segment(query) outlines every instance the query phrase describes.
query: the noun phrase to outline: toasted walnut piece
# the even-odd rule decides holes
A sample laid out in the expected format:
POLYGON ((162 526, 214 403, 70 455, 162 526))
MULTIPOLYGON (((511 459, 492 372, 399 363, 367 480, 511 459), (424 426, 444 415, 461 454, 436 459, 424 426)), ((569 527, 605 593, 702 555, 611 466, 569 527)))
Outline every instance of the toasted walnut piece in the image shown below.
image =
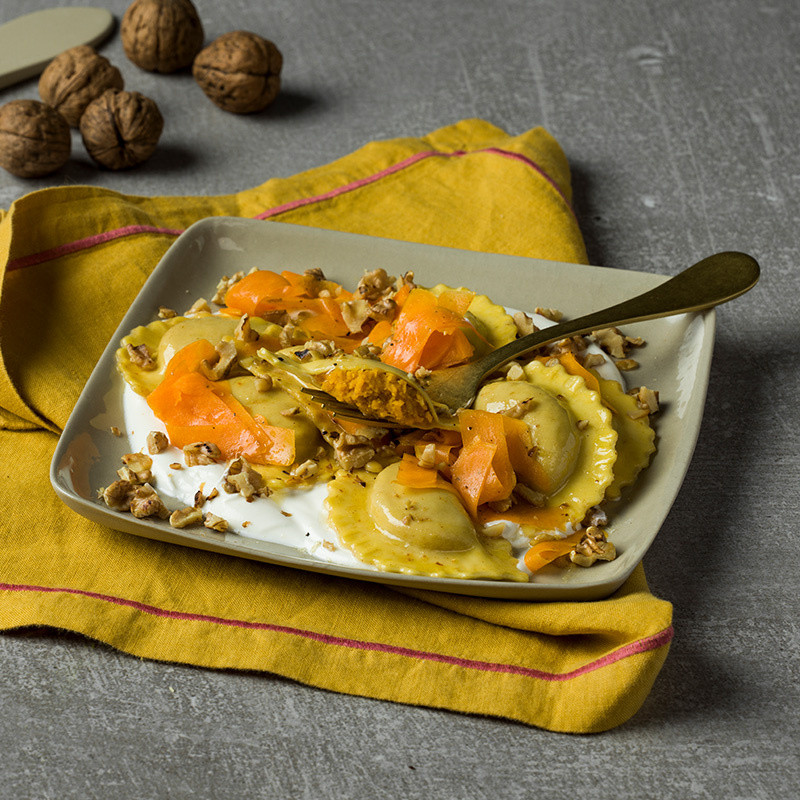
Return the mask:
POLYGON ((155 491, 148 483, 134 488, 130 504, 130 512, 137 518, 144 518, 154 516, 165 519, 169 516, 169 511, 155 491))
POLYGON ((504 415, 514 419, 520 419, 527 413, 536 407, 539 403, 533 398, 528 398, 521 401, 516 401, 511 405, 499 412, 504 415))
POLYGON ((630 371, 635 369, 639 367, 639 363, 635 360, 630 358, 620 359, 615 362, 615 364, 619 370, 624 371, 630 371))
POLYGON ((207 301, 203 298, 198 298, 187 311, 183 316, 190 317, 194 317, 205 316, 211 314, 212 310, 207 301))
POLYGON ((397 311, 397 303, 391 297, 386 297, 370 305, 369 310, 369 317, 374 320, 379 321, 385 320, 390 321, 394 319, 397 311))
POLYGON ((547 319, 554 322, 559 322, 563 317, 563 313, 557 309, 537 307, 535 309, 535 313, 546 318, 547 319))
POLYGON ((227 521, 223 518, 209 512, 204 515, 203 523, 205 527, 218 532, 226 532, 229 526, 227 521))
POLYGON ((645 410, 649 413, 656 413, 659 409, 659 396, 658 392, 647 388, 645 385, 631 392, 636 397, 638 408, 645 410))
POLYGON ((172 469, 178 471, 183 469, 183 465, 178 462, 173 462, 169 464, 170 469, 172 469))
POLYGON ((150 470, 153 462, 151 457, 149 455, 140 452, 130 453, 122 455, 122 462, 136 472, 140 472, 150 470))
POLYGON ((208 500, 212 500, 219 496, 219 492, 217 488, 213 488, 209 493, 207 498, 208 500))
POLYGON ((177 317, 177 312, 174 310, 164 306, 160 306, 158 312, 158 318, 163 320, 166 319, 171 319, 177 317))
POLYGON ((169 445, 169 441, 165 433, 158 431, 150 431, 147 436, 146 443, 148 451, 151 455, 157 454, 165 450, 169 445))
POLYGON ((257 495, 266 496, 270 493, 260 473, 256 470, 243 458, 239 457, 230 462, 223 477, 222 484, 223 491, 231 494, 239 493, 247 502, 252 502, 257 495))
POLYGON ((108 507, 118 511, 129 511, 134 488, 134 484, 129 481, 121 479, 116 481, 100 491, 100 495, 108 507))
POLYGON ((108 89, 87 106, 79 122, 79 127, 83 142, 91 158, 100 165, 113 170, 119 170, 131 168, 147 160, 155 150, 163 129, 163 118, 155 102, 138 92, 130 92, 114 89, 108 89))
POLYGON ((317 474, 319 470, 319 464, 315 461, 309 459, 297 465, 291 469, 290 474, 291 478, 301 479, 311 477, 317 474))
POLYGON ((504 513, 512 508, 513 504, 511 497, 509 497, 504 499, 490 502, 487 504, 491 510, 497 513, 504 513))
POLYGON ((80 45, 64 51, 50 62, 41 74, 38 85, 38 90, 42 100, 61 114, 72 128, 76 128, 83 113, 89 103, 100 95, 107 89, 122 89, 124 85, 123 78, 119 70, 89 45, 80 45))
POLYGON ((146 344, 134 345, 127 343, 126 349, 131 362, 141 369, 150 371, 156 369, 157 365, 150 352, 146 344))
POLYGON ((359 281, 356 292, 359 297, 371 303, 374 303, 382 299, 394 290, 395 278, 388 275, 384 269, 380 268, 366 273, 359 281))
POLYGON ((506 379, 510 381, 517 381, 526 379, 525 373, 521 365, 513 361, 508 367, 506 371, 506 379))
POLYGON ((116 426, 111 426, 110 429, 111 434, 115 436, 116 437, 121 437, 122 433, 120 429, 116 426))
POLYGON ((305 347, 308 351, 316 353, 325 358, 330 357, 340 352, 340 350, 332 340, 311 340, 305 343, 305 347))
POLYGON ((368 344, 361 345, 354 350, 354 355, 359 357, 368 359, 379 360, 382 350, 374 344, 366 343, 368 344))
POLYGON ((215 293, 211 301, 218 305, 225 305, 225 295, 230 288, 244 278, 244 271, 238 271, 231 276, 223 276, 217 284, 215 293))
POLYGON ((249 315, 245 314, 244 313, 238 322, 234 332, 234 339, 239 342, 246 343, 256 342, 260 339, 258 332, 251 328, 249 315))
POLYGON ((183 449, 185 462, 187 466, 207 465, 217 463, 222 457, 221 451, 215 444, 208 442, 199 442, 186 445, 183 449))
POLYGON ((188 0, 134 0, 123 15, 120 32, 123 48, 127 57, 135 64, 144 70, 165 73, 171 73, 190 65, 201 48, 204 40, 203 27, 194 5, 188 0))
POLYGON ((116 471, 119 479, 124 480, 136 485, 140 485, 152 481, 152 474, 149 469, 138 472, 136 472, 128 466, 124 466, 116 471))
POLYGON ((203 493, 202 490, 198 490, 194 496, 193 503, 195 508, 199 508, 205 503, 207 498, 203 493))
POLYGON ((436 447, 434 443, 430 443, 424 446, 417 460, 420 467, 432 469, 436 467, 436 447))
POLYGON ((237 362, 237 352, 235 344, 230 341, 222 341, 215 346, 216 355, 216 359, 213 363, 207 360, 203 360, 200 365, 200 371, 207 378, 212 381, 217 381, 222 380, 229 376, 232 368, 237 362))
POLYGON ((599 353, 584 353, 580 360, 583 366, 588 369, 596 367, 606 363, 606 359, 599 353))
POLYGON ((641 347, 645 345, 645 340, 641 337, 635 337, 625 336, 626 343, 631 347, 641 347))
POLYGON ((532 320, 533 319, 523 312, 519 311, 513 314, 513 320, 517 329, 518 336, 520 337, 534 333, 537 329, 532 320))
POLYGON ((274 43, 254 33, 243 31, 234 31, 222 35, 201 51, 194 60, 192 71, 195 80, 209 99, 223 110, 235 113, 253 113, 263 110, 274 101, 280 90, 280 75, 283 60, 280 51, 274 43))
POLYGON ((585 531, 581 539, 574 549, 569 554, 569 560, 580 566, 587 567, 593 565, 597 560, 610 561, 616 559, 616 550, 613 544, 607 541, 607 536, 604 530, 595 526, 590 526, 585 531))
POLYGON ((370 315, 370 306, 367 300, 362 298, 357 298, 341 304, 341 311, 343 320, 347 326, 350 333, 355 333, 359 332, 370 315))
POLYGON ((71 136, 68 123, 58 112, 46 105, 34 100, 14 100, 0 107, 0 166, 14 175, 24 178, 34 178, 48 175, 63 166, 69 158, 71 150, 71 136))
POLYGON ((613 358, 623 358, 627 352, 627 344, 625 338, 617 328, 605 328, 592 331, 591 336, 601 348, 610 354, 613 358))
POLYGON ((185 528, 189 526, 202 524, 204 520, 203 514, 198 508, 186 507, 172 512, 169 518, 169 525, 175 528, 185 528))
POLYGON ((585 419, 580 419, 575 422, 576 428, 580 431, 585 431, 589 426, 589 421, 585 419))
POLYGON ((304 274, 306 276, 312 278, 316 281, 322 281, 326 280, 323 270, 320 268, 317 267, 313 268, 305 269, 304 274))

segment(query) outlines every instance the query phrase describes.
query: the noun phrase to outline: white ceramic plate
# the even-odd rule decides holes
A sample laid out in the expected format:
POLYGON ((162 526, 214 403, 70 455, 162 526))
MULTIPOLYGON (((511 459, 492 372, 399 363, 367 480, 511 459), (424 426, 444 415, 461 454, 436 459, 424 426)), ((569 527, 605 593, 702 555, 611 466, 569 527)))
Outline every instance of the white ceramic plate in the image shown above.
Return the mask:
POLYGON ((366 269, 382 267, 395 276, 412 268, 423 286, 441 282, 487 293, 494 301, 515 308, 553 307, 575 317, 646 291, 667 278, 651 274, 451 249, 264 221, 218 217, 201 220, 181 235, 163 257, 129 310, 95 368, 63 432, 51 465, 51 482, 58 495, 76 512, 107 527, 158 540, 308 570, 368 581, 479 596, 524 600, 585 600, 606 597, 618 588, 642 559, 666 517, 686 473, 698 435, 704 405, 714 336, 714 310, 628 325, 624 332, 644 337, 648 344, 636 354, 641 366, 631 380, 659 391, 662 410, 656 421, 658 453, 636 483, 611 510, 609 537, 617 547, 618 559, 589 568, 542 572, 525 583, 419 577, 332 565, 296 549, 231 534, 219 534, 203 529, 175 529, 160 520, 143 520, 109 509, 97 496, 98 487, 108 485, 128 448, 127 440, 110 434, 112 424, 122 428, 122 380, 114 364, 119 340, 133 328, 154 320, 159 306, 187 309, 197 297, 211 297, 220 277, 253 267, 298 271, 320 266, 328 278, 353 287, 366 269))

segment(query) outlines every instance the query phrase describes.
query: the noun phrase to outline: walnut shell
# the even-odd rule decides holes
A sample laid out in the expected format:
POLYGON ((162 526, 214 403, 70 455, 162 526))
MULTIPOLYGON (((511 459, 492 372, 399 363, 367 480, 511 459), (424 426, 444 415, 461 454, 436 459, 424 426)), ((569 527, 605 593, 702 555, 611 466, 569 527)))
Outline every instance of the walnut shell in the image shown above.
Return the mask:
POLYGON ((124 82, 120 71, 103 56, 97 53, 91 46, 81 45, 64 51, 50 62, 40 77, 38 88, 40 96, 44 102, 59 111, 71 127, 77 127, 81 116, 87 105, 104 91, 110 88, 123 89, 124 82))
POLYGON ((120 29, 122 45, 127 57, 142 69, 163 73, 171 73, 190 65, 202 47, 204 39, 204 31, 196 9, 190 0, 134 0, 123 16, 120 29))
POLYGON ((274 43, 256 34, 244 31, 234 31, 220 36, 197 55, 193 67, 193 76, 204 92, 216 105, 226 111, 237 113, 249 113, 261 111, 274 101, 280 91, 280 74, 282 66, 282 55, 274 43))
POLYGON ((0 107, 0 166, 16 176, 28 178, 44 176, 62 167, 69 159, 71 148, 71 136, 68 123, 56 110, 36 100, 21 99, 12 101, 0 107))
POLYGON ((163 128, 163 118, 155 102, 141 93, 110 89, 89 104, 80 120, 80 130, 84 144, 91 158, 99 164, 113 170, 118 170, 133 167, 149 158, 155 150, 163 128))

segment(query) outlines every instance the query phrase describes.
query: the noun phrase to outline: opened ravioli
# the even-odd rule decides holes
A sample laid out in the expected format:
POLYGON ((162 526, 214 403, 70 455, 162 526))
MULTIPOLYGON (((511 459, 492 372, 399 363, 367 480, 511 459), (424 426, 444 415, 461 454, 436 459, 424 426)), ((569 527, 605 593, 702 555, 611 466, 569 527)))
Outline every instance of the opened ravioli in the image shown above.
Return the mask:
POLYGON ((356 474, 340 472, 328 486, 328 520, 342 544, 350 549, 359 560, 382 571, 450 578, 525 581, 528 577, 519 570, 507 540, 479 536, 469 516, 455 493, 446 489, 410 489, 396 482, 399 464, 395 463, 382 470, 377 476, 364 472, 356 474))

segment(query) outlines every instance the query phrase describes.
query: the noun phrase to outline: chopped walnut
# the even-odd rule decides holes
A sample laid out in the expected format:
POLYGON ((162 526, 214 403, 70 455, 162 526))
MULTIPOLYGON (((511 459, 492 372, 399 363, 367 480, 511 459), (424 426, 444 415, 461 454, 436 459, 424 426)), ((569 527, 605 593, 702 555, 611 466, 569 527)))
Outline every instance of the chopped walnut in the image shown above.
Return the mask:
POLYGON ((234 335, 235 340, 240 342, 247 343, 259 341, 259 335, 257 331, 253 330, 250 324, 250 318, 248 314, 243 314, 235 328, 234 335))
POLYGON ((237 362, 237 352, 235 344, 230 341, 222 341, 215 346, 216 356, 214 361, 203 360, 200 365, 201 372, 207 378, 212 381, 216 381, 223 380, 229 376, 233 367, 237 362))
POLYGON ((297 329, 293 324, 285 324, 282 328, 278 338, 279 338, 279 344, 283 347, 288 347, 293 344, 297 329))
POLYGON ((606 328, 592 331, 591 336, 600 347, 607 352, 614 358, 625 358, 629 344, 624 336, 617 328, 606 328))
POLYGON ((361 358, 379 360, 382 350, 374 344, 368 343, 367 344, 361 345, 355 349, 353 354, 361 358))
POLYGON ((116 426, 111 426, 110 429, 111 434, 116 437, 121 437, 122 433, 120 429, 116 426))
POLYGON ((169 445, 169 441, 165 433, 158 431, 151 431, 148 435, 146 441, 148 452, 151 454, 157 454, 166 449, 169 445))
POLYGON ((341 351, 333 341, 329 340, 310 340, 305 343, 305 349, 318 354, 324 358, 330 357, 341 351))
POLYGON ((266 496, 270 493, 260 473, 255 470, 244 458, 240 457, 230 462, 222 479, 222 487, 225 492, 231 494, 239 493, 248 502, 252 502, 256 496, 266 496))
POLYGON ((582 364, 585 368, 590 369, 605 364, 606 360, 601 354, 585 352, 581 357, 580 360, 582 364))
POLYGON ((631 391, 631 394, 636 398, 638 407, 649 414, 653 414, 659 411, 659 396, 658 392, 643 386, 631 391))
POLYGON ((173 511, 169 518, 169 525, 175 528, 185 528, 192 525, 198 525, 202 523, 204 519, 202 511, 198 508, 188 507, 173 511))
POLYGON ((304 275, 313 279, 321 282, 326 280, 323 270, 317 267, 315 268, 309 268, 304 271, 304 275))
POLYGON ((208 442, 197 442, 185 446, 183 449, 185 462, 187 466, 207 465, 215 463, 222 458, 221 450, 215 444, 208 442))
POLYGON ((516 326, 519 338, 520 337, 536 332, 537 329, 533 322, 532 318, 523 312, 519 311, 514 313, 513 320, 516 326))
POLYGON ((301 479, 311 477, 317 474, 319 470, 319 464, 315 461, 309 459, 297 465, 290 470, 290 475, 292 478, 301 479))
POLYGON ((581 419, 576 421, 576 428, 580 431, 585 431, 589 426, 589 421, 585 419, 581 419))
POLYGON ((100 494, 107 506, 117 511, 129 511, 134 485, 128 480, 121 479, 116 481, 107 487, 101 489, 100 494))
POLYGON ((394 289, 395 278, 388 275, 384 269, 380 268, 365 274, 361 279, 357 287, 357 295, 370 303, 376 302, 389 294, 394 289))
POLYGON ((521 419, 527 413, 536 407, 539 403, 533 398, 529 398, 519 401, 515 401, 512 405, 500 412, 505 416, 515 419, 521 419))
POLYGON ((169 516, 169 511, 151 485, 146 483, 142 485, 134 487, 130 503, 130 512, 137 518, 144 518, 154 516, 165 519, 169 516))
POLYGON ((563 313, 557 309, 537 307, 535 309, 535 313, 546 318, 547 319, 554 322, 559 322, 563 317, 563 313))
POLYGON ((205 299, 201 298, 196 300, 185 314, 186 317, 196 317, 209 315, 213 312, 208 303, 205 299))
POLYGON ((130 361, 139 368, 149 371, 156 369, 157 364, 150 353, 147 345, 143 343, 135 346, 129 343, 126 348, 130 361))
POLYGON ((616 360, 615 364, 619 370, 624 371, 630 371, 638 368, 639 364, 636 360, 629 358, 624 359, 616 360))
POLYGON ((366 299, 358 298, 351 301, 342 303, 341 308, 342 318, 347 326, 350 333, 356 333, 360 331, 367 320, 370 316, 370 304, 366 299))
POLYGON ((487 504, 491 509, 493 511, 497 513, 503 513, 511 509, 513 505, 513 501, 510 497, 502 500, 492 501, 487 504))
POLYGON ((177 312, 174 310, 165 306, 160 306, 158 312, 158 318, 163 320, 167 319, 171 319, 177 316, 177 312))
POLYGON ((203 523, 205 527, 215 531, 223 533, 228 530, 228 523, 225 519, 209 512, 204 515, 203 523))
POLYGON ((218 305, 225 305, 225 295, 230 288, 244 277, 244 271, 240 271, 231 276, 223 276, 216 286, 216 291, 211 301, 218 305))
POLYGON ((436 467, 436 447, 434 443, 428 443, 422 450, 418 458, 418 463, 420 467, 431 469, 436 467))
POLYGON ((397 303, 388 296, 369 306, 369 317, 377 321, 386 320, 393 320, 397 310, 397 303))
POLYGON ((362 468, 373 459, 376 453, 375 449, 370 443, 348 443, 343 440, 347 437, 341 437, 334 445, 334 454, 338 463, 344 470, 349 471, 362 468))
POLYGON ((616 559, 616 550, 613 544, 607 541, 606 531, 596 526, 590 526, 585 531, 581 539, 574 549, 569 554, 569 560, 580 566, 587 567, 593 565, 597 560, 610 561, 616 559))
POLYGON ((521 365, 513 361, 508 367, 506 371, 506 379, 510 381, 519 381, 525 379, 525 372, 521 365))
POLYGON ((149 482, 152 478, 151 467, 152 469, 152 458, 146 454, 140 453, 131 453, 121 456, 124 466, 118 471, 118 475, 124 480, 137 484, 143 484, 149 482))

